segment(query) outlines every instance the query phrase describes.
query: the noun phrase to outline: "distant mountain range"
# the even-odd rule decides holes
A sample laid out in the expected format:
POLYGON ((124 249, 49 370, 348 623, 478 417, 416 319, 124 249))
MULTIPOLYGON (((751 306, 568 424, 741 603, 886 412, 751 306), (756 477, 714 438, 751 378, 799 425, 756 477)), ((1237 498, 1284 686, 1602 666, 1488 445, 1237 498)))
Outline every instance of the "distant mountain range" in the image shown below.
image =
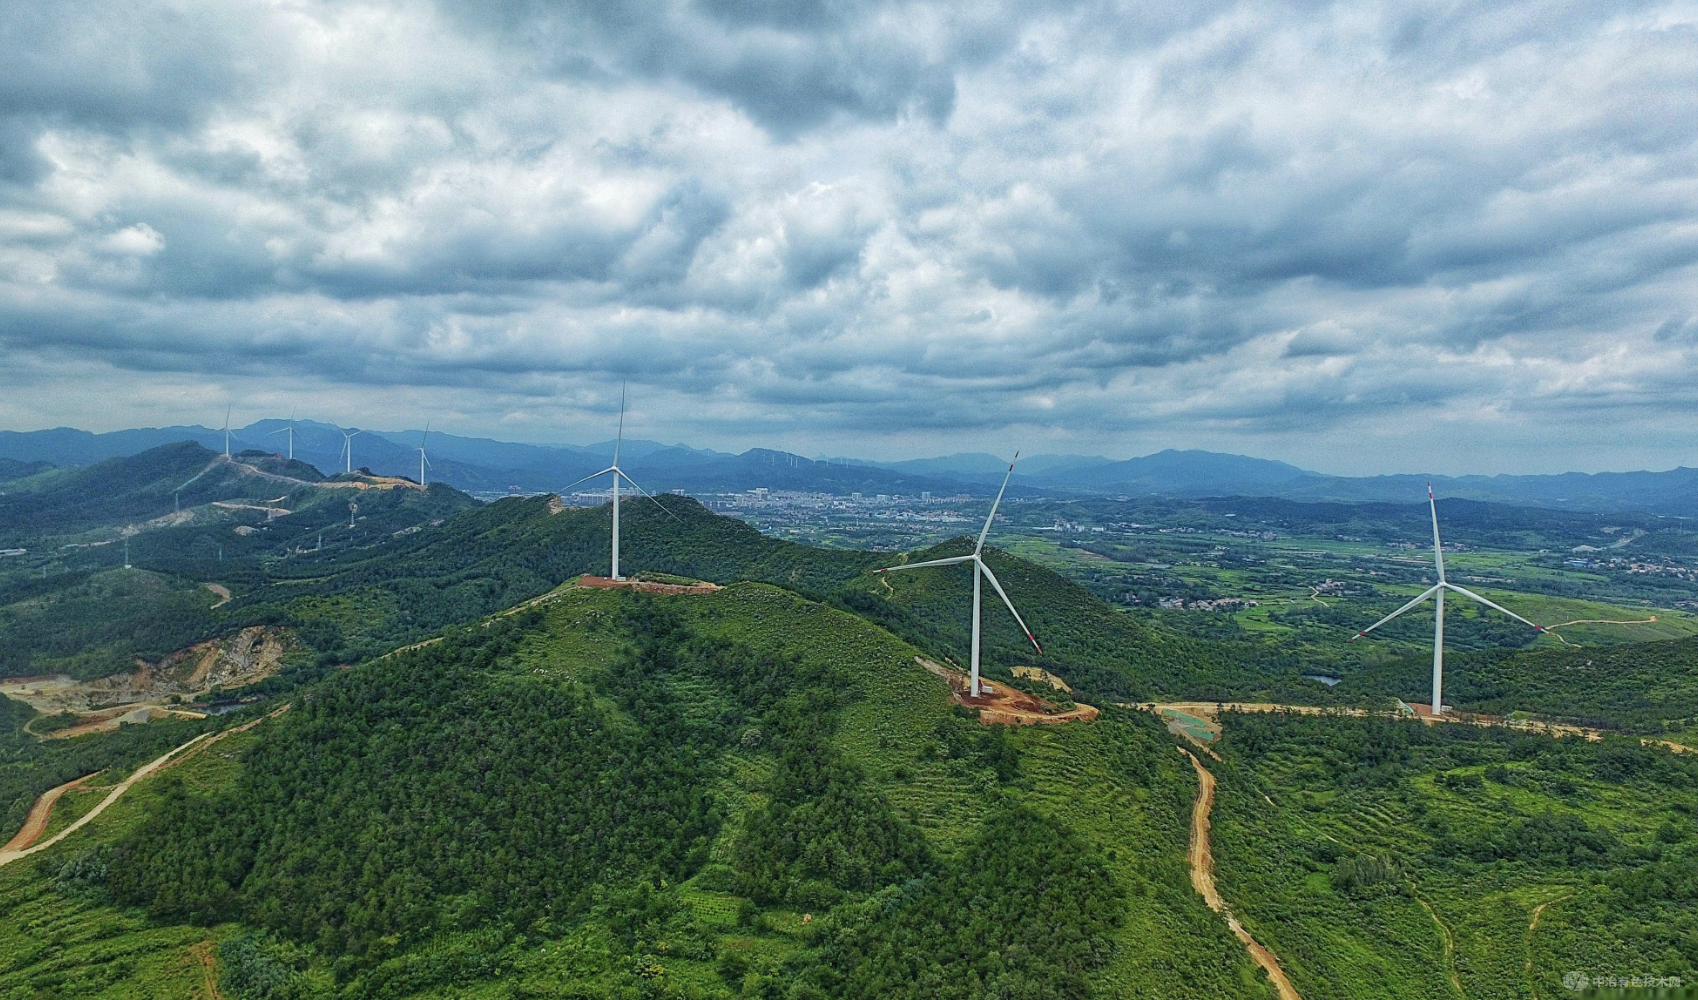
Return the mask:
MULTIPOLYGON (((1412 474, 1366 477, 1327 476, 1278 461, 1196 450, 1170 450, 1118 462, 1098 456, 1036 455, 1020 460, 1014 480, 1016 493, 1148 496, 1264 496, 1303 500, 1408 502, 1423 497, 1429 480, 1443 496, 1562 509, 1698 516, 1698 469, 1680 468, 1664 472, 1443 477, 1412 474)), ((761 448, 737 454, 632 439, 623 443, 622 464, 648 491, 737 492, 757 488, 848 494, 985 493, 995 489, 1007 467, 1005 459, 978 452, 888 463, 832 458, 815 459, 761 448)), ((558 491, 606 466, 614 449, 611 440, 585 446, 521 444, 432 432, 428 440, 429 477, 473 493, 558 491)), ((217 452, 224 449, 222 430, 191 426, 126 430, 99 434, 66 428, 29 432, 0 432, 0 478, 16 477, 37 462, 70 467, 137 453, 167 443, 192 439, 217 452)), ((352 463, 343 455, 344 431, 330 424, 295 422, 294 456, 328 473, 363 467, 379 474, 418 477, 420 431, 361 431, 352 438, 352 463)), ((287 453, 287 421, 266 420, 232 431, 232 451, 254 448, 287 453)), ((576 487, 586 492, 605 487, 600 481, 576 487)))

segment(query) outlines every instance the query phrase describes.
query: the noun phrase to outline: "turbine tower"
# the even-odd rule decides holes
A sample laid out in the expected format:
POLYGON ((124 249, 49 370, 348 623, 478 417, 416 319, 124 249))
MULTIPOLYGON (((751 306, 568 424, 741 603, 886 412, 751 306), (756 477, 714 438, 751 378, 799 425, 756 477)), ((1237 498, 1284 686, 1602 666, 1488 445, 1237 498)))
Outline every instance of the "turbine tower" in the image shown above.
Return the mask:
POLYGON ((1434 495, 1429 482, 1429 501, 1433 530, 1433 539, 1436 573, 1438 582, 1403 606, 1357 634, 1347 641, 1353 642, 1415 607, 1430 597, 1435 597, 1435 626, 1433 652, 1432 694, 1432 712, 1435 717, 1443 714, 1442 692, 1445 591, 1450 590, 1503 613, 1543 633, 1546 629, 1507 609, 1446 579, 1434 495))
POLYGON ((364 432, 360 430, 355 430, 351 432, 347 431, 342 431, 344 438, 344 447, 340 456, 345 458, 345 473, 351 473, 351 444, 352 438, 364 432))
POLYGON ((612 473, 611 579, 618 581, 623 580, 619 570, 620 520, 620 483, 621 477, 634 489, 648 498, 675 520, 682 520, 623 472, 618 463, 622 442, 623 415, 625 408, 625 389, 622 385, 620 414, 613 463, 608 467, 568 485, 566 489, 605 474, 612 473))
POLYGON ((426 470, 429 465, 426 455, 425 448, 426 438, 427 440, 430 421, 428 420, 424 431, 421 435, 421 443, 418 449, 420 460, 420 473, 419 482, 421 487, 426 486, 426 470))
POLYGON ((983 548, 1001 499, 1006 489, 1014 466, 1013 461, 984 524, 972 554, 968 555, 894 566, 873 571, 878 574, 932 567, 946 566, 969 562, 974 565, 971 637, 971 652, 970 689, 972 697, 979 697, 982 692, 980 677, 981 622, 981 577, 989 582, 1004 602, 1038 653, 1042 655, 1042 649, 1032 632, 1021 617, 995 575, 982 557, 983 548))
POLYGON ((288 435, 288 458, 293 461, 293 437, 295 417, 293 409, 288 424, 286 427, 271 431, 270 434, 285 433, 288 435))
POLYGON ((223 428, 224 442, 224 448, 223 457, 227 460, 231 459, 230 442, 231 437, 230 426, 231 407, 227 406, 227 413, 223 428))

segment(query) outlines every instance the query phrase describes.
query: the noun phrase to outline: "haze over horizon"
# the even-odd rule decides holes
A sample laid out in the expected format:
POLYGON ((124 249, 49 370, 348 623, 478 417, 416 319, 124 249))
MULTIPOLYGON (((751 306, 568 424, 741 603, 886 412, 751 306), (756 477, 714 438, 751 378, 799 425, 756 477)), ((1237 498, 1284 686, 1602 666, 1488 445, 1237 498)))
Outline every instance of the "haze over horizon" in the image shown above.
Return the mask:
POLYGON ((1698 229, 1698 3, 1514 3, 1484 9, 1409 2, 1299 9, 1249 2, 1126 7, 1103 3, 751 2, 590 3, 119 4, 108 1, 0 9, 0 214, 0 428, 165 426, 310 414, 348 425, 409 426, 533 443, 610 439, 622 380, 630 380, 629 435, 738 452, 750 447, 891 461, 964 452, 1144 455, 1173 446, 1263 457, 1334 475, 1615 472, 1697 465, 1698 229))

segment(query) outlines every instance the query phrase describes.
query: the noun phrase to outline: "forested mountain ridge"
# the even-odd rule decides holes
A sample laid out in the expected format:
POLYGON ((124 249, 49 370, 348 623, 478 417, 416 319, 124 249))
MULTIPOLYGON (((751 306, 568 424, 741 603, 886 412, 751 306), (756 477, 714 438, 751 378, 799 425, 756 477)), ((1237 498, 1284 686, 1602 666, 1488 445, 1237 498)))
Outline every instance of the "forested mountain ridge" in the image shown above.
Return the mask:
MULTIPOLYGON (((1243 953, 1188 889, 1183 864, 1189 776, 1152 719, 1111 712, 1100 724, 1008 734, 951 713, 943 685, 914 662, 917 650, 857 617, 764 585, 743 583, 708 596, 669 600, 572 588, 535 607, 333 676, 294 696, 295 708, 234 741, 224 754, 155 782, 100 828, 110 832, 29 880, 16 869, 0 871, 0 912, 45 904, 36 884, 77 911, 98 915, 113 903, 143 908, 159 928, 214 924, 225 992, 233 997, 729 997, 1081 998, 1140 989, 1171 998, 1264 996, 1243 953), (1111 816, 1093 803, 1121 803, 1111 816)), ((86 961, 59 974, 64 987, 114 973, 109 960, 86 961)), ((6 920, 0 952, 34 932, 6 920)), ((40 967, 27 957, 0 985, 40 967)))

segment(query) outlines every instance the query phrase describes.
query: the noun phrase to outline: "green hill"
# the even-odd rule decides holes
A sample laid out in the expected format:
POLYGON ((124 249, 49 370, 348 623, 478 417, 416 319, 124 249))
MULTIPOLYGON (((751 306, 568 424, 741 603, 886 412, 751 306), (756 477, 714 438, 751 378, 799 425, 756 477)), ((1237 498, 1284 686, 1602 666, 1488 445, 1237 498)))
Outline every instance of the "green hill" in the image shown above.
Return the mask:
MULTIPOLYGON (((983 727, 948 710, 944 685, 914 664, 915 648, 856 617, 761 584, 738 584, 713 595, 673 601, 585 590, 334 676, 295 697, 294 709, 237 740, 237 758, 208 755, 155 781, 99 824, 78 851, 55 854, 31 875, 0 869, 0 911, 16 917, 52 911, 61 927, 141 907, 151 933, 207 925, 232 997, 877 997, 947 998, 1119 996, 1134 986, 1150 997, 1265 996, 1238 945, 1188 888, 1183 862, 1192 780, 1153 719, 1112 711, 1097 725, 1013 732, 983 727)), ((10 919, 0 931, 0 990, 52 974, 63 992, 138 976, 122 934, 70 966, 29 950, 38 929, 10 919)))
MULTIPOLYGON (((1193 892, 1184 860, 1196 778, 1154 717, 1109 707, 1096 723, 1010 729, 984 726, 950 707, 944 685, 914 662, 928 652, 859 615, 769 584, 738 581, 712 594, 673 598, 574 588, 292 689, 289 709, 142 784, 72 840, 0 871, 0 996, 175 996, 206 989, 209 961, 230 1000, 393 998, 844 998, 1271 998, 1274 993, 1222 921, 1193 892)), ((1472 996, 1552 995, 1570 952, 1583 966, 1680 975, 1698 959, 1690 912, 1693 765, 1660 748, 1371 719, 1230 715, 1219 747, 1218 880, 1237 917, 1276 952, 1304 997, 1447 997, 1459 980, 1472 996), (1529 931, 1532 907, 1573 900, 1545 912, 1556 938, 1529 931)), ((547 501, 507 501, 457 517, 445 540, 418 543, 433 558, 499 559, 513 538, 552 545, 506 581, 518 590, 575 557, 574 540, 593 539, 596 511, 548 513, 547 501)), ((928 628, 924 610, 951 607, 956 581, 918 571, 888 602, 928 628)), ((1041 576, 1019 583, 1057 631, 1090 605, 1039 599, 1041 576)), ((743 554, 752 573, 782 570, 796 553, 780 544, 743 554)), ((1069 632, 1058 658, 1101 657, 1069 632)), ((710 559, 715 535, 701 534, 693 558, 710 559)), ((41 753, 14 731, 15 754, 41 753)), ((867 584, 857 571, 838 595, 867 584)))

